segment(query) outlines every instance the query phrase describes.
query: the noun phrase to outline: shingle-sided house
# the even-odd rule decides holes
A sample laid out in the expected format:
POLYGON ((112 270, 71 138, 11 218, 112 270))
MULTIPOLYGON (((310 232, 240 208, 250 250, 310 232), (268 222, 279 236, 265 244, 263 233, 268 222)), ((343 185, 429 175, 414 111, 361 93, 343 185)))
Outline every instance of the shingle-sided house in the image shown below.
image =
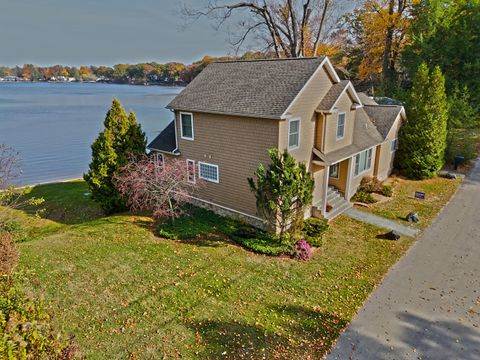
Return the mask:
POLYGON ((174 119, 147 147, 159 156, 180 158, 187 163, 191 180, 204 179, 206 183, 191 200, 224 213, 240 216, 254 223, 260 221, 257 214, 254 194, 250 191, 247 178, 252 177, 259 163, 269 163, 267 150, 273 148, 286 149, 299 161, 306 162, 315 182, 313 205, 310 213, 316 216, 334 217, 349 207, 349 202, 364 176, 375 176, 383 181, 392 171, 394 154, 397 147, 397 133, 406 115, 402 107, 379 105, 363 94, 356 92, 350 81, 340 79, 327 57, 291 59, 218 62, 208 65, 167 107, 174 113, 174 119), (327 203, 333 207, 327 213, 327 203))

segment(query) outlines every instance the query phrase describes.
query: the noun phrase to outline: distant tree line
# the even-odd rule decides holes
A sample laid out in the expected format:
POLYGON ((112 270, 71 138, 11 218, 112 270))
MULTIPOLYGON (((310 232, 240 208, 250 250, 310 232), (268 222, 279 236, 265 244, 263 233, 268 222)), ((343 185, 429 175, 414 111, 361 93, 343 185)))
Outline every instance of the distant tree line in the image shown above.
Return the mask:
POLYGON ((24 81, 43 81, 56 80, 64 78, 70 78, 76 81, 98 81, 125 84, 188 84, 208 64, 214 61, 224 60, 251 59, 268 57, 269 53, 246 52, 243 56, 235 57, 221 57, 219 58, 207 56, 200 60, 188 65, 176 62, 170 62, 165 64, 161 64, 154 62, 134 64, 117 64, 113 66, 86 66, 74 67, 59 65, 44 67, 28 64, 21 66, 10 67, 0 66, 0 77, 15 76, 24 81))

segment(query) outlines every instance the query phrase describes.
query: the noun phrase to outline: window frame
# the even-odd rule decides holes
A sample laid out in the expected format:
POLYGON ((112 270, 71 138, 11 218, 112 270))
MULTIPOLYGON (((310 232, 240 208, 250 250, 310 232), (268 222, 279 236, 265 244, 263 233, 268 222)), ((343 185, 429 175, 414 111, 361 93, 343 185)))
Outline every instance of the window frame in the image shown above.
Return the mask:
POLYGON ((287 140, 288 150, 294 150, 299 148, 300 146, 300 137, 301 119, 299 118, 293 118, 288 120, 288 136, 287 140), (296 133, 291 133, 291 123, 293 122, 298 122, 298 129, 296 133), (290 139, 291 135, 295 135, 293 134, 297 134, 297 144, 292 146, 290 144, 290 139))
POLYGON ((181 139, 193 141, 194 139, 194 120, 193 113, 185 112, 179 112, 180 123, 180 127, 181 139), (182 124, 183 119, 182 115, 189 115, 190 117, 191 122, 192 136, 190 137, 185 136, 183 133, 183 122, 182 124))
POLYGON ((373 154, 373 148, 369 148, 356 154, 354 157, 354 162, 355 160, 354 167, 354 176, 357 177, 370 170, 371 170, 372 166, 373 154), (365 160, 365 168, 360 171, 360 157, 362 153, 366 153, 365 160), (358 160, 358 170, 357 167, 357 158, 358 160))
POLYGON ((197 174, 196 168, 196 164, 195 160, 189 159, 186 160, 187 166, 187 182, 193 184, 197 183, 196 182, 196 172, 197 174), (189 166, 192 165, 193 173, 193 180, 189 180, 191 179, 190 169, 189 166))
POLYGON ((346 117, 347 119, 346 112, 339 112, 337 116, 336 136, 336 140, 341 140, 345 138, 346 122, 346 117), (342 134, 342 136, 339 136, 338 134, 340 122, 340 118, 342 114, 343 115, 342 134))
POLYGON ((154 156, 155 172, 159 171, 158 172, 157 175, 162 172, 163 172, 165 160, 164 154, 159 152, 155 151, 153 155, 154 156))
POLYGON ((339 179, 340 177, 340 168, 339 164, 341 163, 338 163, 331 165, 329 169, 329 178, 335 179, 339 179), (336 176, 332 176, 331 173, 331 169, 333 168, 335 167, 337 168, 336 172, 336 176))
POLYGON ((393 153, 397 151, 398 149, 398 138, 394 138, 394 140, 393 138, 390 145, 390 149, 391 153, 393 153), (396 144, 395 145, 395 146, 392 145, 396 144))
POLYGON ((219 183, 219 166, 214 164, 198 161, 198 178, 207 181, 215 183, 219 183), (216 168, 217 179, 215 180, 202 176, 201 169, 201 165, 211 166, 216 168))

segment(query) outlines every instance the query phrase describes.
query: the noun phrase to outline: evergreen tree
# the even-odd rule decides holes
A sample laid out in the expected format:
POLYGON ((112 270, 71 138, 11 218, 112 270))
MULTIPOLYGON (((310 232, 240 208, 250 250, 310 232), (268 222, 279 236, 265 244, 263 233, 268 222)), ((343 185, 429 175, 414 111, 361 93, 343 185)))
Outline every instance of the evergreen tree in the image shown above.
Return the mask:
POLYGON ((413 86, 408 96, 406 107, 407 113, 407 122, 401 127, 399 137, 399 152, 396 158, 397 166, 403 174, 411 178, 420 179, 430 178, 436 175, 443 165, 446 146, 447 134, 448 104, 445 92, 445 80, 438 66, 430 73, 427 65, 423 63, 419 67, 415 77, 413 86))
POLYGON ((104 123, 104 129, 99 135, 92 145, 92 160, 89 166, 89 172, 84 174, 84 178, 88 185, 92 194, 92 198, 99 203, 106 212, 109 213, 122 210, 126 208, 126 201, 119 193, 116 188, 114 182, 114 175, 119 168, 127 164, 129 156, 140 156, 146 153, 146 143, 145 134, 136 120, 135 114, 132 111, 128 116, 118 100, 114 98, 111 108, 107 113, 104 123))
POLYGON ((248 179, 251 190, 255 193, 257 208, 273 230, 278 228, 280 232, 280 239, 285 241, 287 230, 292 236, 296 232, 301 229, 306 207, 311 204, 313 197, 313 192, 314 182, 304 163, 297 163, 286 149, 282 154, 276 149, 272 149, 268 151, 271 163, 267 169, 261 163, 256 170, 256 184, 252 177, 248 179))

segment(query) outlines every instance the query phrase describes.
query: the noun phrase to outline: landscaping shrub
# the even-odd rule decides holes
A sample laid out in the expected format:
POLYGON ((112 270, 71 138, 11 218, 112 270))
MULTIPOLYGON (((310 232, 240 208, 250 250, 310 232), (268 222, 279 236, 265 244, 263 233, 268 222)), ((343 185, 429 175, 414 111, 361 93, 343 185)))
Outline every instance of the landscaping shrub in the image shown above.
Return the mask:
MULTIPOLYGON (((14 242, 13 237, 10 233, 4 232, 0 232, 0 276, 11 273, 17 265, 19 255, 14 242)), ((1 324, 1 317, 0 322, 1 324)))
POLYGON ((381 194, 384 196, 388 197, 392 197, 393 193, 393 186, 391 185, 383 185, 381 190, 381 194))
POLYGON ((308 241, 312 246, 320 246, 323 235, 328 228, 329 227, 328 222, 326 219, 310 218, 306 220, 305 219, 303 228, 302 233, 308 241))
POLYGON ((359 192, 371 193, 376 192, 381 192, 382 188, 382 184, 381 183, 377 178, 371 177, 363 177, 361 181, 360 185, 358 189, 359 192))
POLYGON ((22 242, 27 240, 27 233, 24 227, 19 221, 12 219, 6 219, 5 221, 1 222, 0 223, 0 231, 2 230, 12 235, 14 241, 17 242, 22 242))
POLYGON ((294 252, 288 240, 281 241, 277 236, 257 229, 249 225, 244 224, 233 231, 229 236, 232 240, 253 251, 259 253, 272 256, 285 255, 293 255, 294 252))
POLYGON ((300 240, 296 245, 296 249, 295 258, 299 260, 306 261, 310 259, 312 255, 311 247, 310 247, 309 243, 305 240, 300 240))
POLYGON ((355 202, 357 202, 369 204, 375 203, 376 201, 372 195, 373 194, 362 191, 357 191, 357 193, 353 196, 352 200, 355 202))
POLYGON ((55 359, 64 360, 78 358, 78 348, 74 342, 73 337, 65 341, 57 335, 51 324, 51 319, 48 313, 45 312, 41 303, 27 298, 16 286, 11 276, 0 276, 0 359, 55 359))

